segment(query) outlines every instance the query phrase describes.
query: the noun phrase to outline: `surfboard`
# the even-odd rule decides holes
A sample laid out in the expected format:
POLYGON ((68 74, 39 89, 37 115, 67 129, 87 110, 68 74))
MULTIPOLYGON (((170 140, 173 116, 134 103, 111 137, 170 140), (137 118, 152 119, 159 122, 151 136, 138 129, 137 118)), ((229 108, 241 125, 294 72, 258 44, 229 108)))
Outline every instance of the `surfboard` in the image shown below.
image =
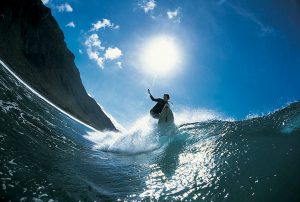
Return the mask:
POLYGON ((174 122, 174 118, 173 113, 171 109, 169 104, 167 102, 164 107, 162 111, 159 116, 158 124, 160 125, 164 125, 173 124, 174 122))

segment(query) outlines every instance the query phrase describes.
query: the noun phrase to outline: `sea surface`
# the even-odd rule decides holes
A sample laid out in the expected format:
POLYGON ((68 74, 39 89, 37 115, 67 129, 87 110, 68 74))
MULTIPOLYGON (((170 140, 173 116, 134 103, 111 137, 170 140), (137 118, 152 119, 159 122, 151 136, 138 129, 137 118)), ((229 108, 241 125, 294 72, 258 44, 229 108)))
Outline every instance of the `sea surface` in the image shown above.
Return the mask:
POLYGON ((292 103, 281 109, 261 117, 254 117, 240 121, 230 120, 201 111, 175 114, 176 126, 168 131, 161 131, 147 115, 140 118, 128 130, 122 129, 119 133, 109 132, 98 132, 76 121, 54 107, 33 92, 11 74, 4 66, 0 64, 0 201, 118 201, 238 201, 278 201, 287 202, 300 201, 300 102, 292 103))

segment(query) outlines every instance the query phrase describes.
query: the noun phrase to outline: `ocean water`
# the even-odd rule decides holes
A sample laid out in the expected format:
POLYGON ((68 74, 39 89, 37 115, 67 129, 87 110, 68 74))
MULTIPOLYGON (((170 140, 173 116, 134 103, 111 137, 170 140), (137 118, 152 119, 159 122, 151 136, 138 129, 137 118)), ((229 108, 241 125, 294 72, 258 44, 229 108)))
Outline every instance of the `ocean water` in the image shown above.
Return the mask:
POLYGON ((26 87, 0 64, 0 201, 120 201, 279 201, 300 201, 300 102, 293 103, 281 109, 262 117, 251 118, 241 121, 236 121, 224 118, 208 111, 189 110, 175 114, 177 126, 167 131, 161 131, 148 116, 142 116, 128 129, 117 133, 109 132, 98 132, 74 120, 46 102, 26 87))

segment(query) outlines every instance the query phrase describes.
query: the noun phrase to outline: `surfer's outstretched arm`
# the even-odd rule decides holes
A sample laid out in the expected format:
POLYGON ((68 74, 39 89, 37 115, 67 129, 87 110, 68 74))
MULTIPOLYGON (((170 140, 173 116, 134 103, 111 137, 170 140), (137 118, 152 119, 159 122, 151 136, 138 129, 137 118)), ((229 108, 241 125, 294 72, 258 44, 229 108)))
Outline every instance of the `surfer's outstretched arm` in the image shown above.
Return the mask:
POLYGON ((159 102, 159 99, 158 98, 154 98, 150 93, 150 97, 152 101, 159 102))
POLYGON ((151 94, 149 88, 148 91, 150 97, 152 101, 158 102, 160 100, 158 98, 154 98, 151 94))

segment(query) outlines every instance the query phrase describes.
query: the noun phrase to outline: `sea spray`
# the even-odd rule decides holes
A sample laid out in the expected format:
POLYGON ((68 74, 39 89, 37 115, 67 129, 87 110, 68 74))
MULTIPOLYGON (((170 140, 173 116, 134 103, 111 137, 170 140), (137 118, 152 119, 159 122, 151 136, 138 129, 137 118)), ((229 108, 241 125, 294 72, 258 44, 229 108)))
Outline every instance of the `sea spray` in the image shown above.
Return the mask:
POLYGON ((94 149, 97 149, 105 151, 114 152, 126 153, 130 154, 141 153, 151 151, 156 149, 160 147, 158 143, 158 134, 155 127, 155 122, 148 116, 144 116, 134 123, 132 127, 128 130, 124 129, 118 132, 107 131, 103 132, 98 131, 96 132, 92 131, 88 133, 85 137, 95 143, 94 149))
POLYGON ((148 115, 143 116, 138 119, 132 125, 129 129, 122 128, 119 132, 105 131, 104 132, 96 131, 87 132, 89 133, 85 137, 89 140, 95 143, 94 149, 99 150, 110 152, 124 153, 130 154, 134 154, 152 151, 161 147, 169 143, 173 140, 175 136, 179 134, 178 127, 183 124, 189 123, 200 122, 205 122, 211 120, 221 119, 221 115, 218 115, 215 111, 196 109, 184 108, 175 113, 175 124, 166 125, 160 126, 157 124, 157 120, 152 118, 148 115))

